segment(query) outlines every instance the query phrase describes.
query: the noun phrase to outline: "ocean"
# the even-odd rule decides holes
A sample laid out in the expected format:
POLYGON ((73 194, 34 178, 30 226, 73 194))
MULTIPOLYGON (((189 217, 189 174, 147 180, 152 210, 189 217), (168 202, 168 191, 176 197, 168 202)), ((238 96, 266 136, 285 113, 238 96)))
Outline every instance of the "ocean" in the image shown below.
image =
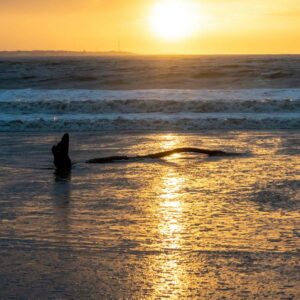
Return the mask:
POLYGON ((0 58, 0 299, 300 299, 300 237, 300 56, 226 56, 166 57, 134 57, 104 58, 98 57, 0 58), (162 159, 133 160, 101 165, 85 164, 87 159, 116 155, 143 155, 179 147, 195 147, 243 153, 235 157, 212 157, 181 153, 162 159), (70 133, 70 156, 74 164, 70 174, 59 174, 54 170, 51 148, 66 131, 70 133))
POLYGON ((137 129, 146 131, 169 130, 232 129, 300 129, 300 56, 212 56, 190 57, 143 57, 134 57, 105 58, 99 57, 5 58, 0 59, 0 131, 108 131, 133 130, 137 129))

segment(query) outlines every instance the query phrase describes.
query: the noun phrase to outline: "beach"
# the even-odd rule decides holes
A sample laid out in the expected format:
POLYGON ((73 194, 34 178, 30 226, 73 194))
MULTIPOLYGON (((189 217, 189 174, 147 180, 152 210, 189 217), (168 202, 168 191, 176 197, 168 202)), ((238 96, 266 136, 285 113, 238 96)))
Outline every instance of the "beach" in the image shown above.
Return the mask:
POLYGON ((0 59, 0 299, 299 299, 300 193, 300 81, 300 55, 244 55, 236 56, 219 56, 44 57, 9 57, 0 59), (108 164, 86 164, 87 160, 115 155, 140 156, 183 147, 191 147, 242 154, 237 156, 211 157, 199 154, 179 153, 161 159, 135 159, 108 164), (59 142, 64 133, 70 134, 70 154, 73 164, 71 173, 55 171, 51 147, 59 142))
POLYGON ((0 267, 0 298, 5 299, 74 299, 246 299, 296 299, 300 297, 299 284, 299 267, 300 225, 299 221, 300 177, 299 161, 300 141, 298 130, 220 130, 141 132, 137 131, 109 132, 70 132, 70 155, 74 164, 70 176, 57 176, 52 165, 51 147, 62 137, 60 132, 0 132, 0 191, 0 267), (179 154, 163 159, 127 162, 99 165, 85 164, 86 159, 112 155, 141 155, 184 146, 212 149, 245 153, 241 156, 210 158, 201 155, 179 154))

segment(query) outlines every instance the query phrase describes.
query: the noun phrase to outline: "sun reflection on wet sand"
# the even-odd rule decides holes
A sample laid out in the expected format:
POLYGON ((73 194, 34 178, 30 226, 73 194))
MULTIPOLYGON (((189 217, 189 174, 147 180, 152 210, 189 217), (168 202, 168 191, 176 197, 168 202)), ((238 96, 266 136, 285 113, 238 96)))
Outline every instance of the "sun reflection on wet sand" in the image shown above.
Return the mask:
POLYGON ((161 216, 161 220, 159 226, 159 231, 161 235, 164 248, 173 249, 178 249, 180 246, 180 244, 182 225, 181 223, 182 219, 183 204, 180 199, 181 195, 180 196, 181 189, 184 184, 185 178, 175 177, 178 176, 174 169, 170 169, 165 176, 161 179, 162 183, 162 188, 160 198, 161 199, 159 216, 161 216))
POLYGON ((182 189, 185 183, 185 179, 178 174, 174 168, 169 168, 166 173, 161 179, 161 191, 159 197, 161 201, 159 208, 160 222, 158 224, 162 247, 167 252, 163 252, 158 259, 159 261, 159 279, 156 283, 155 290, 155 294, 158 298, 163 297, 179 298, 182 292, 182 286, 184 283, 182 278, 182 274, 184 271, 178 260, 178 252, 181 248, 182 233, 183 227, 182 221, 183 215, 183 208, 184 204, 182 199, 182 189))
MULTIPOLYGON (((93 135, 78 135, 79 144, 89 145, 80 152, 82 161, 95 155, 95 148, 103 154, 144 154, 188 145, 201 148, 230 150, 254 153, 237 158, 210 158, 186 154, 155 160, 92 166, 78 163, 73 169, 71 181, 63 184, 54 180, 47 170, 41 170, 13 166, 17 171, 0 174, 2 194, 0 201, 2 273, 8 280, 1 283, 12 290, 5 295, 11 296, 16 290, 20 299, 24 293, 23 285, 30 286, 34 282, 41 284, 37 294, 41 299, 46 287, 54 298, 76 298, 139 299, 258 299, 262 297, 270 299, 298 299, 299 239, 299 133, 254 132, 206 134, 202 132, 197 134, 163 134, 103 136, 93 135), (49 266, 49 256, 54 264, 49 266)), ((43 160, 49 160, 49 152, 44 152, 43 160)), ((20 148, 13 149, 16 155, 21 156, 20 148)), ((28 137, 27 144, 31 147, 33 143, 28 137)), ((8 143, 5 137, 2 148, 8 143)))
POLYGON ((159 142, 161 149, 166 150, 171 149, 169 148, 174 148, 179 147, 180 143, 180 137, 178 135, 174 134, 169 134, 165 135, 161 135, 160 138, 159 142))

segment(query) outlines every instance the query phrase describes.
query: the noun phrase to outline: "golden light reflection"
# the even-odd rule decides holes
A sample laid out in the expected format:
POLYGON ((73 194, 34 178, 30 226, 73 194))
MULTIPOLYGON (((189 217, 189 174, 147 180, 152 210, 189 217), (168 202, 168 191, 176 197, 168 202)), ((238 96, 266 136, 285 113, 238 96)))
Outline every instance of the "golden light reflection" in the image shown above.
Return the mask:
POLYGON ((164 135, 161 137, 160 148, 164 150, 169 150, 167 149, 173 148, 180 147, 181 141, 178 135, 174 134, 166 134, 168 135, 164 135))
POLYGON ((174 249, 178 249, 180 245, 182 226, 182 222, 183 204, 180 199, 181 197, 181 191, 183 186, 185 182, 185 178, 177 177, 178 175, 174 169, 170 169, 162 179, 162 188, 160 197, 162 200, 159 213, 161 216, 161 221, 159 224, 159 231, 161 235, 163 244, 165 245, 165 248, 174 249))
MULTIPOLYGON (((297 250, 299 246, 299 201, 300 157, 295 154, 299 132, 232 133, 231 137, 200 134, 193 136, 209 149, 223 149, 224 144, 234 149, 249 150, 252 154, 241 158, 207 159, 196 165, 196 158, 169 163, 152 162, 148 163, 119 164, 91 168, 89 176, 79 168, 74 184, 61 185, 55 182, 51 195, 43 194, 30 198, 31 192, 24 199, 24 204, 17 208, 18 219, 5 220, 5 225, 0 228, 3 238, 11 238, 12 227, 16 233, 16 241, 27 241, 29 236, 39 247, 48 244, 55 252, 63 249, 100 254, 70 261, 74 264, 68 266, 68 261, 62 266, 69 269, 70 278, 74 279, 72 270, 81 268, 94 257, 93 263, 98 264, 96 287, 106 289, 117 272, 122 274, 111 288, 115 292, 115 286, 125 288, 116 297, 129 295, 137 299, 216 299, 244 297, 255 298, 260 290, 268 289, 270 295, 276 295, 280 286, 287 297, 298 293, 297 285, 289 285, 295 278, 294 271, 298 261, 297 250), (291 269, 291 276, 279 277, 273 269, 281 266, 291 269), (244 272, 250 270, 254 275, 249 279, 244 272), (74 189, 78 179, 83 186, 74 189), (273 264, 275 268, 265 269, 273 264)), ((161 147, 180 147, 193 144, 193 137, 180 135, 157 135, 149 138, 153 143, 147 145, 144 150, 148 153, 161 147)), ((24 193, 16 193, 12 188, 8 195, 13 209, 24 193)), ((23 183, 28 170, 14 173, 18 183, 23 183)), ((82 275, 78 273, 77 284, 87 284, 82 275)), ((0 188, 9 184, 7 175, 0 184, 0 188)), ((93 136, 87 145, 96 145, 93 136)), ((16 245, 13 238, 10 245, 16 245)))
MULTIPOLYGON (((165 248, 176 249, 180 247, 180 242, 181 238, 180 234, 182 230, 182 223, 181 223, 183 207, 182 206, 181 196, 182 196, 181 192, 186 180, 185 178, 179 175, 175 168, 169 168, 161 179, 161 189, 160 198, 162 201, 160 204, 160 209, 161 221, 159 225, 159 231, 162 237, 163 244, 165 245, 165 248)), ((169 134, 162 137, 161 144, 161 149, 168 149, 173 148, 180 147, 181 143, 179 135, 169 134)), ((180 153, 179 155, 174 154, 170 159, 176 159, 180 157, 180 153)))
MULTIPOLYGON (((162 248, 171 251, 159 258, 160 262, 159 267, 159 274, 161 274, 155 288, 155 292, 158 297, 165 294, 171 295, 171 298, 176 298, 180 297, 183 287, 185 283, 183 278, 184 270, 178 259, 177 250, 181 248, 183 227, 183 214, 184 204, 181 199, 183 188, 186 182, 186 178, 180 176, 175 168, 168 168, 165 174, 161 179, 161 191, 159 196, 161 200, 158 213, 160 216, 160 221, 158 225, 159 234, 161 238, 162 248)), ((172 139, 173 142, 176 143, 176 139, 172 139)), ((166 140, 171 142, 171 138, 166 140)))
POLYGON ((184 283, 183 271, 181 266, 178 261, 176 257, 169 257, 168 255, 164 255, 160 260, 161 264, 159 270, 159 281, 157 282, 157 286, 155 286, 155 299, 161 299, 165 297, 161 296, 167 296, 166 298, 175 299, 179 299, 182 294, 184 287, 185 281, 184 283))
MULTIPOLYGON (((181 206, 181 202, 179 201, 167 201, 163 203, 162 202, 162 206, 166 207, 167 208, 177 208, 181 206)), ((171 195, 167 195, 166 198, 170 198, 169 196, 171 195)), ((165 197, 165 195, 162 196, 165 197)), ((173 194, 172 196, 174 196, 173 194)))
MULTIPOLYGON (((163 186, 161 197, 163 199, 175 199, 180 196, 177 194, 180 192, 181 188, 184 183, 185 179, 184 178, 174 177, 166 177, 162 179, 164 187, 163 186)), ((174 201, 176 202, 172 202, 172 205, 176 205, 173 203, 177 203, 178 206, 180 202, 178 201, 174 201)), ((174 173, 170 171, 169 176, 174 176, 174 173)), ((167 203, 171 204, 168 202, 167 202, 167 203)))

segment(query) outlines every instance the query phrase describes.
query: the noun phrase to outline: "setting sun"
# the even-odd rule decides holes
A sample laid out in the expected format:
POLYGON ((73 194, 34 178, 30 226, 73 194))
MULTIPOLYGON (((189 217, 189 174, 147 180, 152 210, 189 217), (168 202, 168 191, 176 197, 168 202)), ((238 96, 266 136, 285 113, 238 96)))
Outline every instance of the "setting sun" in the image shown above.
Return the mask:
POLYGON ((195 2, 186 0, 164 0, 156 3, 153 9, 152 13, 150 17, 150 25, 153 32, 158 36, 164 39, 171 40, 177 40, 186 38, 196 33, 199 27, 200 17, 198 10, 198 6, 195 2))
POLYGON ((223 299, 300 299, 300 259, 300 0, 0 0, 0 258, 0 299, 223 299))

